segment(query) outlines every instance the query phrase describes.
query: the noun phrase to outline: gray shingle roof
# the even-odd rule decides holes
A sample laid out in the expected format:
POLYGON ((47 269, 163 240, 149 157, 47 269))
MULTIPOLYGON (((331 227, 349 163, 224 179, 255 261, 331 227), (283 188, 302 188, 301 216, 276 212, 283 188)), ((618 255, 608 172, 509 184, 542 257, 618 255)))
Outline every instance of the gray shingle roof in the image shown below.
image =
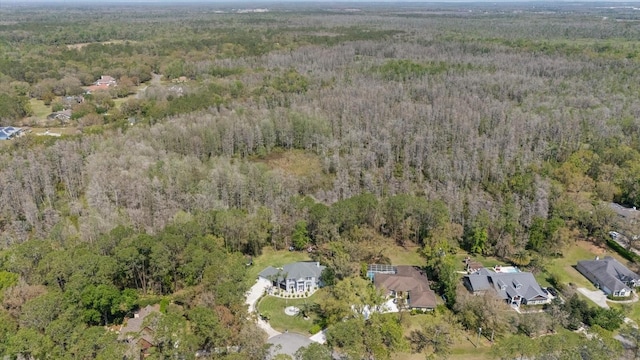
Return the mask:
POLYGON ((318 280, 322 272, 326 267, 316 262, 297 262, 284 265, 282 269, 278 269, 270 266, 261 271, 258 276, 269 279, 272 276, 278 275, 277 281, 282 281, 284 276, 288 279, 299 279, 309 277, 314 277, 318 280))
POLYGON ((473 274, 464 276, 468 279, 468 282, 474 292, 479 291, 485 291, 493 288, 501 298, 506 299, 512 298, 519 296, 530 301, 536 298, 547 298, 547 294, 542 290, 532 274, 528 272, 506 273, 497 273, 486 268, 482 268, 477 272, 473 274))
POLYGON ((268 279, 273 276, 274 276, 280 272, 281 270, 275 268, 271 266, 266 267, 263 271, 259 273, 259 276, 264 278, 268 279))
POLYGON ((640 211, 639 211, 634 208, 627 208, 622 206, 622 205, 615 203, 610 203, 610 208, 620 217, 633 220, 634 219, 638 219, 640 216, 640 211))
MULTIPOLYGON (((160 306, 156 304, 157 305, 148 305, 137 312, 134 317, 126 319, 124 324, 120 327, 118 339, 122 340, 134 335, 138 335, 143 328, 143 323, 146 317, 151 314, 160 312, 160 306)), ((149 341, 152 343, 154 341, 149 341)))
POLYGON ((630 290, 626 283, 634 281, 640 281, 640 276, 632 271, 612 257, 605 257, 604 259, 588 260, 579 261, 576 268, 580 272, 592 281, 597 282, 600 286, 604 286, 614 293, 624 289, 629 292, 630 290))

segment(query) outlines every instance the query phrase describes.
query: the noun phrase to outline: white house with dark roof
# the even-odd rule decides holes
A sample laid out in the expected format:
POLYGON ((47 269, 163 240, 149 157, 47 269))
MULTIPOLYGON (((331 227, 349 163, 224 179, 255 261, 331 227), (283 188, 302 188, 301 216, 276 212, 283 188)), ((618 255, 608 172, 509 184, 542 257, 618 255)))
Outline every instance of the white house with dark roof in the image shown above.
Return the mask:
POLYGON ((576 269, 606 294, 618 297, 626 297, 631 296, 633 290, 640 285, 640 276, 632 271, 612 257, 606 257, 602 259, 597 258, 594 260, 584 260, 577 263, 576 269))
POLYGON ((495 291, 499 297, 503 299, 512 306, 529 305, 546 304, 551 301, 551 297, 539 285, 532 274, 528 272, 496 272, 491 269, 483 268, 474 273, 464 276, 464 283, 468 290, 475 294, 483 293, 487 291, 495 291))
POLYGON ((299 262, 287 264, 281 268, 277 268, 270 266, 259 273, 259 277, 269 280, 275 286, 289 292, 302 292, 311 291, 322 286, 320 278, 323 271, 326 267, 316 262, 307 261, 309 262, 299 262))

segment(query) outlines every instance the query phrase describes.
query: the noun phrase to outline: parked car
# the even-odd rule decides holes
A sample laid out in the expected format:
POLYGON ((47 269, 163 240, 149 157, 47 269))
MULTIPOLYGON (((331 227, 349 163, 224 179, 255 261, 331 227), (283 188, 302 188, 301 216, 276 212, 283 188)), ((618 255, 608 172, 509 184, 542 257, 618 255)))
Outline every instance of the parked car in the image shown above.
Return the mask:
POLYGON ((548 293, 555 297, 559 296, 558 295, 558 293, 556 289, 552 287, 547 287, 546 290, 548 293))
POLYGON ((614 231, 610 231, 609 234, 613 239, 617 239, 620 235, 618 232, 614 231))

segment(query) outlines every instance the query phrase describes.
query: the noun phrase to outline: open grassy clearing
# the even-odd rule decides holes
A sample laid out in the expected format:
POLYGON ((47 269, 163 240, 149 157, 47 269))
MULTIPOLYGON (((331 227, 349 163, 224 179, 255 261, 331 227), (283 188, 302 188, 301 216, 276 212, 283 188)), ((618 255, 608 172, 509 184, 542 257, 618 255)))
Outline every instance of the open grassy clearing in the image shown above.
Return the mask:
POLYGON ((44 101, 35 99, 30 99, 29 101, 31 109, 33 113, 33 117, 35 117, 39 119, 46 119, 49 114, 51 114, 51 106, 44 105, 44 101))
POLYGON ((276 169, 280 169, 290 174, 298 176, 313 176, 321 174, 322 165, 318 157, 312 154, 299 150, 290 150, 286 151, 282 150, 280 151, 274 151, 268 155, 256 160, 266 164, 271 168, 276 169))
POLYGON ((65 135, 73 135, 78 133, 78 129, 74 127, 49 127, 45 128, 37 127, 32 127, 31 129, 30 127, 31 133, 31 134, 36 135, 45 135, 45 133, 49 132, 49 133, 65 135))
POLYGON ((315 324, 318 318, 313 312, 309 312, 309 318, 305 319, 300 312, 298 315, 292 316, 285 314, 285 308, 289 306, 294 306, 301 307, 315 304, 318 299, 325 295, 323 290, 319 290, 309 298, 299 299, 301 298, 290 299, 268 296, 263 297, 257 305, 258 313, 262 315, 268 314, 270 325, 275 329, 282 332, 286 331, 295 332, 306 336, 310 335, 310 330, 315 324))
POLYGON ((115 108, 118 109, 122 106, 122 104, 126 102, 130 99, 132 99, 136 97, 136 95, 134 94, 128 96, 123 98, 119 98, 113 99, 115 108))
POLYGON ((108 40, 110 41, 96 42, 78 43, 74 44, 70 44, 66 45, 67 49, 76 49, 78 50, 89 45, 94 44, 108 45, 115 44, 122 44, 129 43, 133 44, 138 42, 137 41, 131 40, 108 40))
POLYGON ((410 246, 404 247, 398 246, 394 244, 389 244, 383 249, 383 253, 391 260, 391 264, 396 265, 414 265, 423 266, 425 263, 425 259, 420 253, 420 246, 410 246))
POLYGON ((334 176, 323 172, 323 167, 318 156, 301 150, 280 150, 273 150, 269 155, 255 158, 255 162, 260 162, 266 164, 271 170, 280 170, 293 176, 303 178, 309 189, 327 188, 331 187, 334 176))
POLYGON ((464 261, 467 256, 468 256, 473 260, 481 263, 484 267, 493 267, 496 265, 511 265, 507 262, 490 256, 485 256, 478 254, 469 254, 465 252, 461 251, 454 255, 457 260, 460 270, 465 270, 465 266, 464 261))
POLYGON ((536 276, 537 280, 544 286, 549 285, 548 278, 553 274, 564 284, 574 284, 579 287, 584 287, 591 290, 596 290, 592 283, 576 270, 575 267, 578 261, 592 259, 598 256, 602 257, 606 256, 610 256, 615 258, 623 264, 628 265, 628 262, 612 250, 607 248, 597 246, 587 241, 581 240, 567 246, 563 251, 563 256, 549 260, 546 267, 546 271, 536 276))

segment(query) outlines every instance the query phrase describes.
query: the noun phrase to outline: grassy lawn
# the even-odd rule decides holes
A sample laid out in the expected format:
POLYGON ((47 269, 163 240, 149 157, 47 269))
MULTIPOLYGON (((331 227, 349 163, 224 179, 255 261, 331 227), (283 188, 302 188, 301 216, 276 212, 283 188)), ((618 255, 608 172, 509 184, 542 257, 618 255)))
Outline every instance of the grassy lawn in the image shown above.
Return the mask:
MULTIPOLYGON (((485 338, 481 337, 479 347, 475 345, 477 339, 475 335, 464 331, 460 331, 453 336, 453 343, 451 346, 449 359, 460 360, 466 359, 475 360, 493 359, 490 355, 491 345, 489 341, 485 338)), ((445 316, 437 312, 409 316, 405 328, 405 336, 409 336, 410 332, 415 329, 419 328, 422 322, 442 321, 443 319, 438 320, 438 317, 445 316)), ((396 353, 391 359, 398 360, 421 360, 425 359, 425 353, 407 353, 396 353)))
POLYGON ((574 268, 578 261, 593 259, 597 256, 612 256, 625 265, 629 263, 611 249, 595 246, 593 243, 585 241, 579 241, 566 247, 563 252, 563 257, 551 259, 546 267, 546 271, 540 274, 535 278, 544 286, 549 284, 547 278, 552 274, 556 275, 562 283, 567 284, 572 283, 580 287, 584 287, 591 290, 595 290, 594 285, 574 268))
POLYGON ((135 98, 135 93, 134 95, 130 95, 126 97, 113 99, 115 106, 113 106, 117 109, 119 109, 123 103, 124 103, 130 99, 135 98))
POLYGON ((51 106, 46 106, 42 100, 32 99, 29 100, 30 104, 33 114, 34 117, 41 119, 46 119, 47 116, 52 112, 51 110, 51 106))
POLYGON ((608 302, 608 304, 611 308, 615 308, 622 309, 625 315, 634 321, 638 324, 640 324, 640 303, 622 304, 618 303, 608 302))
POLYGON ((425 260, 420 253, 420 247, 416 246, 410 246, 404 247, 398 246, 394 244, 388 244, 383 251, 384 254, 390 258, 392 265, 418 265, 420 266, 425 265, 425 260))
POLYGON ((537 279, 542 285, 548 285, 549 283, 547 279, 552 274, 558 277, 561 282, 565 284, 573 283, 581 287, 585 287, 591 290, 595 289, 588 279, 587 279, 574 268, 579 260, 593 259, 596 255, 584 244, 578 242, 567 247, 563 252, 563 257, 555 258, 550 261, 546 267, 546 271, 538 276, 537 279))
POLYGON ((255 280, 260 272, 269 266, 280 267, 288 263, 302 261, 310 260, 308 253, 303 251, 290 251, 282 250, 276 251, 269 247, 265 247, 261 255, 253 259, 253 266, 249 268, 248 275, 250 280, 255 280))
POLYGON ((305 304, 313 304, 323 295, 323 291, 319 290, 315 294, 308 298, 304 299, 287 299, 271 296, 266 296, 261 299, 257 307, 259 314, 269 314, 269 322, 274 329, 283 332, 286 330, 307 336, 311 334, 309 331, 317 319, 316 314, 310 313, 310 319, 306 320, 301 315, 291 316, 285 314, 284 309, 288 306, 300 306, 305 304))
POLYGON ((456 262, 459 264, 460 270, 465 270, 464 260, 468 256, 470 256, 472 260, 476 261, 480 263, 485 267, 491 268, 497 265, 511 265, 509 263, 490 256, 485 256, 478 254, 469 254, 465 252, 458 252, 455 256, 458 261, 456 262))

